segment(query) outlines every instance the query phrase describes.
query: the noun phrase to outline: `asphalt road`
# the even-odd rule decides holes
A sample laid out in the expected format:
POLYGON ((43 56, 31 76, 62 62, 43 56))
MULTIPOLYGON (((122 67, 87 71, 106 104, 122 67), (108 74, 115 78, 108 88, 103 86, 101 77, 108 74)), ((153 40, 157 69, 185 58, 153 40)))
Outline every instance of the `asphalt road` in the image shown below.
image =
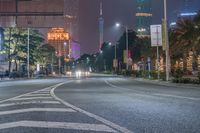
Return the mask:
POLYGON ((134 80, 134 79, 111 76, 96 75, 88 78, 75 79, 71 78, 36 80, 17 81, 7 82, 0 82, 0 133, 66 133, 92 133, 96 132, 101 133, 113 132, 136 133, 200 133, 200 87, 189 87, 161 84, 157 84, 134 80))

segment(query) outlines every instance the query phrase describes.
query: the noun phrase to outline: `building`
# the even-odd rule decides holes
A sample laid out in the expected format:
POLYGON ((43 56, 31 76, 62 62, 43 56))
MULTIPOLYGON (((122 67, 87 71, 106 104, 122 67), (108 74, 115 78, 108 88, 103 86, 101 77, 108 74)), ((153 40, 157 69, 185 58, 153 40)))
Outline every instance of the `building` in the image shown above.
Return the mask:
POLYGON ((69 32, 72 38, 71 39, 78 41, 79 39, 79 0, 64 0, 64 6, 65 4, 64 8, 65 24, 65 28, 67 31, 68 32, 69 32))
POLYGON ((69 37, 70 39, 69 34, 70 33, 65 32, 64 28, 53 28, 49 30, 48 35, 48 40, 49 44, 53 46, 54 47, 56 51, 56 55, 59 57, 63 56, 68 57, 69 57, 70 52, 69 37))
POLYGON ((72 49, 71 58, 73 58, 74 60, 78 60, 76 59, 80 58, 80 44, 79 43, 75 41, 71 41, 71 51, 72 49))
POLYGON ((172 28, 176 27, 176 23, 177 19, 193 19, 195 15, 196 16, 198 14, 197 11, 192 8, 192 1, 194 0, 184 0, 183 7, 176 15, 176 16, 172 22, 170 24, 171 29, 172 28))
POLYGON ((1 0, 0 3, 0 26, 3 27, 22 27, 26 28, 27 27, 31 28, 32 27, 40 28, 59 27, 63 27, 64 25, 64 16, 63 18, 64 12, 64 0, 51 0, 51 2, 48 1, 50 0, 1 0))
POLYGON ((146 36, 150 35, 150 26, 152 22, 152 13, 151 4, 151 0, 137 0, 137 8, 135 16, 136 16, 136 32, 137 32, 139 36, 146 36))
POLYGON ((0 27, 0 51, 3 50, 4 38, 4 29, 0 27))

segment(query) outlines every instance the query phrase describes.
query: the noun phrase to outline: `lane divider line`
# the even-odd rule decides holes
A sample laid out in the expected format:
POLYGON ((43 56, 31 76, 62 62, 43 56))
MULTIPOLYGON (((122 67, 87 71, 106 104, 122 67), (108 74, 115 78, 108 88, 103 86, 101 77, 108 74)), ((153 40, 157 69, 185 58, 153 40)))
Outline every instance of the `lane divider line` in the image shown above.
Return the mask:
MULTIPOLYGON (((62 83, 59 83, 54 85, 41 89, 36 91, 30 92, 23 94, 10 98, 3 100, 0 101, 0 104, 5 102, 10 101, 13 99, 19 98, 25 96, 29 94, 36 93, 37 93, 43 90, 49 90, 47 89, 51 90, 50 89, 57 86, 61 84, 62 83)), ((71 82, 72 81, 69 81, 65 83, 71 82)))
MULTIPOLYGON (((162 97, 166 97, 170 98, 168 97, 180 99, 185 99, 189 100, 198 101, 200 100, 200 98, 188 97, 183 96, 171 95, 158 93, 144 94, 137 94, 142 92, 136 91, 139 93, 134 93, 134 94, 142 96, 146 96, 153 97, 157 96, 162 97)), ((112 87, 120 89, 127 89, 131 90, 132 89, 121 87, 116 86, 106 80, 104 80, 106 84, 107 84, 112 87)), ((135 91, 134 89, 133 91, 135 91)))
POLYGON ((77 130, 93 131, 102 132, 109 132, 116 133, 116 131, 105 125, 99 124, 92 124, 78 123, 74 123, 58 122, 53 122, 37 121, 17 121, 19 122, 15 122, 0 124, 0 129, 5 129, 19 127, 23 127, 40 128, 55 128, 60 129, 77 130))
POLYGON ((50 92, 51 96, 55 98, 55 99, 59 101, 66 106, 71 108, 90 117, 95 119, 114 129, 120 132, 125 133, 133 133, 133 132, 124 127, 122 127, 112 122, 107 120, 102 117, 96 115, 86 111, 71 104, 63 100, 56 96, 54 92, 55 92, 55 89, 64 84, 66 83, 61 83, 61 84, 56 86, 52 88, 50 92))
POLYGON ((0 111, 0 116, 3 115, 8 115, 21 113, 36 112, 76 112, 76 111, 70 108, 30 108, 26 109, 20 109, 8 111, 0 111))
POLYGON ((4 104, 0 104, 0 107, 6 107, 15 106, 22 105, 35 104, 60 104, 60 102, 56 101, 32 101, 30 102, 24 102, 10 103, 4 104))
POLYGON ((30 100, 43 99, 52 99, 52 97, 27 97, 23 98, 25 97, 19 97, 21 98, 17 98, 10 100, 13 101, 17 101, 30 100))

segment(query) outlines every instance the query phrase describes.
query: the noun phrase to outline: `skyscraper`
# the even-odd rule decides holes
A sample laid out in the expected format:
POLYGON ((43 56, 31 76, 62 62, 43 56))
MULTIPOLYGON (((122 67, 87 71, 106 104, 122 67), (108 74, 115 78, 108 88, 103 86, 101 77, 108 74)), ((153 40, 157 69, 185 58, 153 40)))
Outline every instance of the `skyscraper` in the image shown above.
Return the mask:
POLYGON ((103 35, 104 31, 104 23, 103 14, 102 1, 100 4, 100 11, 99 24, 99 48, 100 50, 104 41, 104 35, 103 37, 104 33, 103 35))
POLYGON ((152 20, 152 13, 151 4, 151 0, 137 0, 137 4, 136 19, 136 32, 137 32, 139 36, 145 36, 150 34, 150 27, 152 20))
POLYGON ((78 35, 79 31, 79 0, 64 0, 64 6, 65 4, 64 11, 64 15, 66 19, 65 18, 66 22, 65 27, 68 32, 70 33, 73 40, 78 41, 79 39, 79 33, 78 35))

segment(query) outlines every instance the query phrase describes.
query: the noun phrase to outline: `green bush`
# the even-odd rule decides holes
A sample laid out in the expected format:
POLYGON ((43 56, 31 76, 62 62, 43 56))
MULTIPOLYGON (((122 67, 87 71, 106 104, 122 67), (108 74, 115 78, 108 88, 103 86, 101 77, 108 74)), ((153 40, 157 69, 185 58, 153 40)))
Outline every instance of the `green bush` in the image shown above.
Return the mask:
POLYGON ((198 76, 197 76, 200 83, 200 72, 198 72, 198 76))
POLYGON ((178 79, 183 77, 183 70, 179 69, 176 69, 176 70, 172 72, 172 75, 173 77, 178 79))
POLYGON ((139 78, 143 77, 143 72, 142 71, 138 71, 134 70, 136 71, 132 71, 132 76, 139 78))

